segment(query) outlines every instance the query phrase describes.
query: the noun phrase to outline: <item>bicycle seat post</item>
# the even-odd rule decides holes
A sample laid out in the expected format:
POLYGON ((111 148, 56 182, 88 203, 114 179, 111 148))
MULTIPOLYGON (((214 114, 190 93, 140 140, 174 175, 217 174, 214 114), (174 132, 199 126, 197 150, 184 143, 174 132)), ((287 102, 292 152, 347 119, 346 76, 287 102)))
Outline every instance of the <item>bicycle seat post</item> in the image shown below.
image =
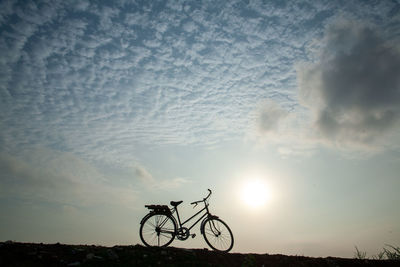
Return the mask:
POLYGON ((177 208, 178 205, 177 205, 175 206, 174 207, 177 215, 179 226, 180 228, 181 226, 181 222, 178 210, 178 206, 177 208))

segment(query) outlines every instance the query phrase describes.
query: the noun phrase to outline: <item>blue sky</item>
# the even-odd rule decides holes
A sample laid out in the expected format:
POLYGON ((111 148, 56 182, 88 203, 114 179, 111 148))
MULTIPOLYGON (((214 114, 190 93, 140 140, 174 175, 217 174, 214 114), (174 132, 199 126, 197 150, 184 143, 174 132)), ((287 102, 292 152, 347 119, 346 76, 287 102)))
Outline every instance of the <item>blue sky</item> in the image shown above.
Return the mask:
MULTIPOLYGON (((386 244, 400 245, 400 215, 397 211, 400 165, 400 134, 399 130, 400 100, 400 1, 382 1, 1 1, 0 6, 0 197, 0 240, 44 242, 91 243, 110 245, 139 243, 138 231, 140 218, 145 214, 144 204, 184 200, 183 212, 192 212, 188 203, 204 196, 208 187, 214 190, 210 207, 232 227, 236 240, 234 251, 352 257, 355 245, 375 255, 386 244), (256 176, 267 184, 269 197, 266 204, 255 209, 242 203, 241 188, 256 176)), ((185 243, 174 241, 173 246, 204 247, 205 243, 200 237, 185 243)))

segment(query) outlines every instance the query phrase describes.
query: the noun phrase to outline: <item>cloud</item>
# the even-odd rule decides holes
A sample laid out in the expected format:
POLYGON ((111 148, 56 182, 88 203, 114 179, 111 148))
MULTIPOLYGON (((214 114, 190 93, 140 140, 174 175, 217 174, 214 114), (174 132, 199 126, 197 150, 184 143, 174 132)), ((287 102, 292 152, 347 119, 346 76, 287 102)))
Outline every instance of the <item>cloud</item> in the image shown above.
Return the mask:
POLYGON ((142 183, 145 186, 149 189, 162 190, 169 190, 178 188, 187 183, 190 183, 190 180, 183 178, 178 177, 170 179, 155 179, 146 168, 141 165, 136 163, 133 168, 135 175, 135 177, 139 179, 142 183))
POLYGON ((379 28, 353 21, 342 21, 328 27, 325 34, 321 51, 317 62, 300 66, 298 75, 301 99, 303 104, 315 113, 315 127, 324 139, 339 144, 370 146, 385 140, 386 136, 399 126, 400 110, 400 49, 398 43, 386 40, 379 28))
POLYGON ((304 116, 304 115, 283 100, 284 99, 277 101, 268 99, 260 102, 250 117, 252 118, 252 124, 244 140, 250 145, 255 145, 255 149, 263 148, 267 145, 273 145, 278 153, 281 157, 296 156, 309 156, 314 153, 318 142, 313 138, 307 125, 308 120, 304 116))
POLYGON ((165 180, 161 180, 157 186, 160 189, 166 190, 170 190, 178 188, 184 185, 185 184, 190 183, 190 180, 183 178, 177 177, 175 178, 165 180))
POLYGON ((38 149, 29 151, 20 156, 14 156, 4 153, 0 153, 0 194, 2 198, 7 198, 20 199, 28 201, 42 201, 64 205, 70 205, 78 207, 88 207, 107 204, 131 209, 137 207, 137 192, 132 188, 109 183, 109 180, 116 177, 108 177, 102 174, 97 168, 85 161, 68 153, 63 153, 47 150, 49 149, 38 149))
POLYGON ((134 168, 136 177, 140 179, 143 183, 150 184, 154 184, 155 182, 154 178, 153 177, 143 166, 136 164, 136 165, 134 168))
MULTIPOLYGON (((280 40, 279 35, 259 30, 267 27, 261 16, 250 20, 231 5, 221 5, 223 16, 189 3, 183 4, 170 1, 167 9, 155 3, 148 6, 131 4, 77 6, 60 3, 49 18, 39 24, 29 24, 34 13, 29 6, 20 5, 14 27, 5 27, 5 34, 0 37, 0 44, 11 44, 1 50, 5 73, 0 88, 4 101, 0 108, 2 112, 2 137, 9 140, 8 147, 13 151, 30 144, 38 144, 56 149, 68 150, 91 159, 110 159, 117 155, 116 161, 124 161, 127 165, 132 160, 129 151, 134 150, 136 144, 152 145, 165 144, 214 144, 223 140, 240 139, 246 131, 249 124, 248 115, 254 108, 255 99, 264 98, 272 89, 264 84, 279 85, 284 74, 295 57, 289 53, 278 53, 281 44, 287 43, 287 38, 280 40), (291 58, 278 68, 273 67, 279 61, 280 55, 291 58), (267 40, 275 40, 275 47, 263 44, 267 40), (18 40, 5 38, 11 36, 18 36, 18 40), (251 38, 245 37, 251 33, 251 38)), ((5 17, 5 23, 11 23, 10 17, 5 17)))
POLYGON ((279 126, 280 122, 287 117, 288 113, 287 111, 274 102, 270 101, 269 101, 262 105, 259 115, 258 122, 258 127, 261 133, 269 133, 277 131, 279 126))
MULTIPOLYGON (((62 151, 69 151, 86 159, 120 163, 130 166, 133 151, 142 146, 175 145, 213 145, 226 141, 240 141, 253 123, 253 112, 260 99, 270 99, 291 112, 297 105, 295 62, 307 57, 304 48, 307 42, 321 33, 321 26, 332 13, 332 4, 279 4, 259 1, 219 3, 211 2, 200 5, 194 2, 142 3, 126 2, 81 4, 77 2, 53 1, 51 5, 20 2, 14 5, 4 1, 5 10, 0 8, 2 33, 0 37, 0 142, 6 145, 6 151, 16 152, 23 148, 38 145, 62 151)), ((361 6, 357 12, 369 9, 361 6)), ((385 17, 387 13, 381 13, 378 17, 385 17)))

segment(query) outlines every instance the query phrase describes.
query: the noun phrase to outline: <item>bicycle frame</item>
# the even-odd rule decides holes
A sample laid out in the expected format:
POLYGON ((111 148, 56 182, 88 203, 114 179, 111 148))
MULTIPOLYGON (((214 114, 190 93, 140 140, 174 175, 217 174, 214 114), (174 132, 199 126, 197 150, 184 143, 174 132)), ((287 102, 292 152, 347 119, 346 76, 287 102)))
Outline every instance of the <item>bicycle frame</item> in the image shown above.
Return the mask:
MULTIPOLYGON (((204 206, 204 208, 199 211, 188 219, 182 223, 179 214, 177 207, 179 206, 174 206, 174 208, 170 209, 170 213, 176 224, 176 222, 179 224, 177 229, 175 230, 177 231, 183 227, 183 226, 194 218, 198 215, 205 211, 205 213, 194 223, 188 228, 187 228, 189 231, 198 223, 202 220, 204 221, 207 218, 212 217, 219 218, 216 216, 212 215, 209 211, 208 207, 209 205, 207 201, 211 194, 212 193, 210 189, 208 189, 209 193, 208 196, 199 201, 192 202, 191 204, 195 204, 197 207, 198 203, 203 202, 204 206), (175 217, 173 214, 176 212, 178 220, 177 221, 175 217)), ((168 218, 167 216, 160 224, 161 227, 167 222, 168 218)), ((163 230, 162 233, 177 234, 177 232, 173 233, 175 232, 167 231, 163 230)), ((143 218, 142 221, 143 222, 145 218, 143 218)))
POLYGON ((179 214, 177 207, 173 208, 172 211, 172 216, 174 212, 176 212, 178 220, 179 228, 181 228, 187 223, 204 211, 206 211, 199 219, 188 228, 190 230, 198 223, 203 219, 211 215, 208 208, 209 203, 204 203, 205 207, 189 218, 182 223, 181 222, 179 214))

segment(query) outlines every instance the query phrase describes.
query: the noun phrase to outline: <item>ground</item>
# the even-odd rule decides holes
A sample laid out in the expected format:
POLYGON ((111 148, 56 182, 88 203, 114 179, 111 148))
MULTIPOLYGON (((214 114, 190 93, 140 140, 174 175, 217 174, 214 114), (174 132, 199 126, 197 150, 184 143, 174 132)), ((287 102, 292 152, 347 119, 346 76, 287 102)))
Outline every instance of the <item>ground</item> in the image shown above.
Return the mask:
POLYGON ((218 266, 265 266, 283 267, 290 266, 324 266, 328 267, 361 266, 367 266, 371 267, 376 266, 400 266, 400 261, 378 260, 367 260, 349 259, 328 257, 326 258, 317 258, 298 256, 259 254, 224 253, 203 249, 186 249, 170 247, 164 248, 148 248, 140 245, 128 246, 119 246, 109 247, 90 245, 79 245, 53 244, 21 243, 8 241, 0 243, 0 266, 103 266, 218 266))

